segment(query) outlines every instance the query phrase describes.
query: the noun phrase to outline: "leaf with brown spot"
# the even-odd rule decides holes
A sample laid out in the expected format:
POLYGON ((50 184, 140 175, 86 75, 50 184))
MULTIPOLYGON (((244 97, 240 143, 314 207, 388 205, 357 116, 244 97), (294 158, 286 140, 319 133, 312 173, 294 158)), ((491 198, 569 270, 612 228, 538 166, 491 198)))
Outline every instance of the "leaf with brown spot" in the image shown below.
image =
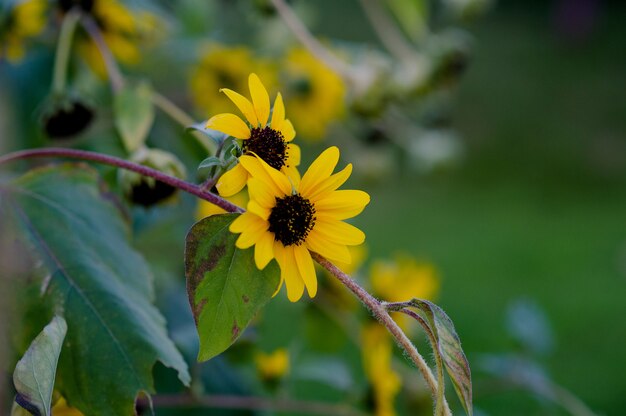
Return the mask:
POLYGON ((229 232, 228 227, 239 214, 223 214, 208 217, 195 224, 187 234, 185 254, 185 265, 189 300, 196 324, 200 342, 198 361, 205 361, 225 351, 242 333, 261 307, 270 300, 279 282, 279 268, 274 260, 263 270, 258 270, 254 261, 254 248, 242 250, 235 247, 236 235, 229 232))

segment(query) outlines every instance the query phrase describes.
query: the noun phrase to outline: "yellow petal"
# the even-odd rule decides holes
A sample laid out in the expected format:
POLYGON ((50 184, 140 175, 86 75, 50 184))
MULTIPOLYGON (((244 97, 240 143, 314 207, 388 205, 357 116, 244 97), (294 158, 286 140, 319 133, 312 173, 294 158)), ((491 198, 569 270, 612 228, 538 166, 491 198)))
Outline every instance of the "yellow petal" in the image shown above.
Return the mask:
POLYGON ((223 88, 219 91, 226 94, 229 99, 233 102, 246 118, 252 126, 258 126, 258 120, 254 108, 252 104, 247 98, 240 94, 230 89, 226 88, 223 88))
POLYGON ((247 156, 245 155, 240 158, 240 162, 244 167, 252 176, 257 178, 264 182, 266 186, 269 186, 275 196, 290 195, 292 192, 292 187, 287 177, 283 174, 270 166, 261 159, 255 156, 247 156))
POLYGON ((280 290, 283 284, 284 280, 284 275, 282 271, 283 269, 283 265, 286 261, 285 247, 278 241, 274 241, 273 248, 274 256, 276 260, 279 265, 281 271, 280 274, 280 281, 272 297, 276 296, 276 295, 280 290))
POLYGON ((370 198, 368 194, 362 191, 356 190, 339 190, 328 194, 322 199, 313 202, 320 218, 327 216, 338 220, 350 218, 359 214, 369 202, 370 198))
POLYGON ((351 256, 346 246, 329 241, 314 229, 307 235, 306 244, 309 249, 331 260, 349 264, 351 263, 351 256))
POLYGON ((263 219, 266 220, 269 218, 271 211, 270 209, 262 206, 257 202, 255 200, 251 200, 248 204, 247 209, 251 212, 263 219))
POLYGON ((299 271, 308 293, 311 298, 315 297, 317 290, 317 282, 314 265, 310 254, 305 245, 301 245, 297 246, 294 246, 294 254, 299 271))
POLYGON ((286 164, 290 166, 299 166, 301 161, 301 150, 299 146, 294 144, 291 144, 287 145, 287 154, 288 158, 287 159, 286 164))
POLYGON ((294 166, 284 166, 281 168, 281 172, 287 176, 291 183, 293 188, 297 189, 299 186, 301 178, 298 169, 294 166))
POLYGON ((270 209, 275 206, 276 202, 275 196, 267 186, 264 186, 264 183, 258 178, 252 177, 248 182, 248 190, 250 197, 250 199, 255 201, 262 207, 270 209))
POLYGON ((257 216, 249 212, 244 212, 239 216, 231 223, 229 227, 229 231, 236 233, 240 233, 260 222, 264 221, 257 216))
POLYGON ((256 115, 261 127, 266 125, 269 117, 270 109, 270 100, 267 91, 256 74, 252 73, 249 77, 249 87, 256 115))
POLYGON ((315 225, 315 230, 329 240, 339 244, 350 245, 357 245, 362 244, 365 240, 365 234, 358 228, 350 224, 341 221, 329 219, 321 219, 317 218, 315 225))
POLYGON ((269 226, 267 222, 262 220, 255 223, 242 232, 236 242, 236 246, 243 249, 248 248, 257 243, 261 239, 263 234, 268 232, 267 230, 269 226))
POLYGON ((291 302, 295 302, 299 300, 304 292, 304 282, 300 275, 294 252, 293 246, 285 247, 284 268, 281 264, 281 273, 284 277, 288 298, 291 302))
POLYGON ((243 139, 248 139, 251 134, 250 130, 244 121, 234 114, 227 113, 223 113, 211 117, 207 122, 205 126, 206 128, 216 130, 236 138, 243 139))
POLYGON ((332 175, 328 178, 319 183, 315 188, 310 190, 307 197, 311 199, 321 199, 325 197, 328 193, 334 191, 346 182, 352 172, 352 164, 348 164, 343 170, 337 173, 332 175))
POLYGON ((294 128, 293 125, 290 120, 284 120, 282 127, 281 132, 285 141, 288 142, 292 141, 295 137, 296 133, 294 128))
POLYGON ((339 159, 339 151, 337 147, 333 146, 325 150, 311 165, 303 177, 300 185, 299 192, 305 196, 309 194, 316 186, 318 184, 329 177, 332 173, 339 159))
POLYGON ((237 164, 233 168, 222 175, 219 179, 216 185, 218 192, 221 196, 228 197, 238 193, 245 186, 249 176, 247 171, 241 164, 237 164))
POLYGON ((285 109, 281 93, 278 93, 275 101, 273 111, 271 124, 271 128, 277 131, 281 131, 285 118, 285 109))
POLYGON ((274 240, 273 233, 265 232, 257 242, 255 246, 255 263, 258 269, 263 270, 274 256, 274 252, 273 248, 274 244, 274 240))

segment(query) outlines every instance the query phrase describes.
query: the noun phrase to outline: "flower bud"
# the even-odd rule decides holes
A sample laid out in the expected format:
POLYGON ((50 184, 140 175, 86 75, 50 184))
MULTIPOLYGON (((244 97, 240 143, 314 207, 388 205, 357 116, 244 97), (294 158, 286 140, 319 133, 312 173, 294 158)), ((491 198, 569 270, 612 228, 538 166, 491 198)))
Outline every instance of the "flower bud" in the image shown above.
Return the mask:
MULTIPOLYGON (((134 204, 149 207, 172 199, 176 193, 176 188, 150 177, 144 176, 134 172, 121 170, 119 176, 120 185, 126 197, 134 204)), ((158 149, 153 149, 141 148, 132 155, 130 160, 137 163, 150 167, 172 176, 183 179, 185 176, 185 169, 181 162, 172 154, 158 149)))

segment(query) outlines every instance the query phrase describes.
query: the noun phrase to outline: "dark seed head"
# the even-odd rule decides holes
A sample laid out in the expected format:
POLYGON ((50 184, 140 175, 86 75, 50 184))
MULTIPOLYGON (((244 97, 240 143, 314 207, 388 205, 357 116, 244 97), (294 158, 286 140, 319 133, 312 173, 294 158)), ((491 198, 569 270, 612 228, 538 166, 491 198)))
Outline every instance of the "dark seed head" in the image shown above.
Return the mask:
POLYGON ((269 231, 274 233, 276 240, 280 241, 285 247, 294 244, 299 245, 303 243, 315 224, 315 208, 311 202, 307 199, 298 194, 294 194, 280 198, 276 197, 276 205, 273 207, 269 217, 269 231))
POLYGON ((176 188, 159 181, 155 181, 154 183, 150 183, 143 178, 139 183, 134 184, 130 190, 129 197, 130 201, 137 205, 141 205, 145 207, 149 207, 167 199, 175 193, 176 188))
POLYGON ((89 13, 93 8, 95 0, 58 0, 58 4, 60 8, 63 12, 68 12, 74 7, 78 7, 83 11, 89 13))
POLYGON ((251 138, 243 141, 242 150, 244 154, 249 153, 254 153, 263 160, 275 169, 280 170, 286 164, 287 158, 287 145, 281 132, 275 130, 268 127, 262 128, 251 128, 251 138))
POLYGON ((43 120, 43 127, 46 134, 53 139, 62 139, 69 138, 78 134, 85 130, 90 124, 94 118, 94 114, 92 110, 81 102, 74 100, 67 102, 59 103, 52 113, 44 115, 43 120))

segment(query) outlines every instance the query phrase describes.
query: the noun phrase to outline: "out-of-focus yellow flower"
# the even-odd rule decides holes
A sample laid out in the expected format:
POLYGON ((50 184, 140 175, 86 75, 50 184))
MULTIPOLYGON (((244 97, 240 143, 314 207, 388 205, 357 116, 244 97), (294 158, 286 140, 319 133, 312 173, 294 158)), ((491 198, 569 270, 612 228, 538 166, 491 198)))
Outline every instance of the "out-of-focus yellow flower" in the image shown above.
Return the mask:
MULTIPOLYGON (((355 274, 363 264, 367 258, 368 252, 366 245, 361 245, 357 246, 349 246, 348 249, 350 253, 352 259, 351 263, 347 263, 336 261, 334 263, 340 270, 349 275, 355 274)), ((336 281, 338 279, 333 279, 336 281)))
POLYGON ((345 98, 346 88, 343 80, 335 73, 304 49, 296 48, 288 53, 284 67, 285 74, 287 78, 287 90, 285 94, 285 100, 290 110, 290 116, 302 137, 312 140, 320 140, 324 138, 328 127, 332 122, 342 117, 345 112, 345 98))
MULTIPOLYGON (((144 11, 134 13, 118 0, 104 0, 74 1, 66 0, 58 3, 62 14, 75 7, 81 8, 83 12, 91 15, 101 31, 103 39, 116 59, 120 62, 127 65, 136 65, 140 60, 139 42, 143 40, 156 32, 158 17, 151 13, 144 11)), ((106 77, 106 68, 101 54, 96 45, 90 38, 80 38, 77 43, 77 50, 95 72, 102 77, 106 77)))
POLYGON ((250 72, 256 73, 270 90, 276 85, 276 71, 273 65, 268 61, 254 57, 251 51, 245 47, 226 47, 214 44, 204 47, 199 63, 192 71, 190 78, 190 85, 192 98, 196 106, 205 113, 218 113, 232 111, 232 102, 222 94, 215 94, 219 89, 226 88, 236 91, 245 91, 248 87, 248 79, 250 72))
MULTIPOLYGON (((196 216, 196 220, 200 220, 206 217, 213 215, 226 213, 225 210, 205 200, 200 200, 197 207, 196 216)), ((224 198, 233 203, 241 207, 245 207, 249 199, 247 191, 244 190, 230 197, 224 198)))
POLYGON ((69 406, 66 401, 62 396, 55 404, 52 409, 52 416, 83 416, 83 414, 78 410, 69 406))
MULTIPOLYGON (((432 300, 436 297, 439 289, 439 279, 436 269, 432 264, 424 262, 418 262, 410 256, 405 254, 398 254, 394 261, 377 260, 372 263, 370 274, 370 281, 373 293, 387 302, 407 301, 413 298, 432 300)), ((406 329, 409 318, 402 314, 394 314, 394 319, 402 329, 406 329)))
POLYGON ((280 348, 270 353, 259 352, 255 356, 255 362, 258 372, 262 379, 269 381, 275 381, 285 376, 289 371, 290 366, 289 359, 289 355, 287 350, 283 348, 280 348))
POLYGON ((390 338, 385 329, 379 323, 371 323, 364 327, 361 334, 363 363, 366 376, 372 387, 375 405, 375 416, 393 416, 396 414, 394 408, 394 400, 401 387, 401 378, 393 369, 391 365, 392 361, 392 343, 390 338))
POLYGON ((35 37, 42 32, 46 24, 46 20, 47 0, 26 0, 17 3, 9 12, 7 22, 5 27, 0 28, 0 57, 5 57, 11 62, 17 62, 21 60, 25 53, 25 44, 29 38, 35 37))

